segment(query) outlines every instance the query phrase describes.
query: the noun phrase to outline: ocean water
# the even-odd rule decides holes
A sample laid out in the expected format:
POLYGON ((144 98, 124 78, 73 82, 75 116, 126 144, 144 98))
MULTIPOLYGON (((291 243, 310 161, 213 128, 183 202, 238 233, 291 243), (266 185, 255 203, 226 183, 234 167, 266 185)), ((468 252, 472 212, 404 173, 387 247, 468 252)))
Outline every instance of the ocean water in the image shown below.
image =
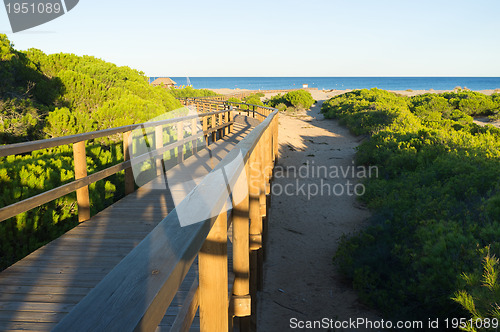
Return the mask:
MULTIPOLYGON (((198 89, 205 88, 209 89, 228 88, 233 89, 268 90, 289 89, 302 88, 303 84, 308 84, 309 88, 328 89, 348 89, 377 88, 389 90, 405 90, 409 89, 416 90, 428 89, 441 90, 451 90, 458 86, 476 90, 495 89, 500 88, 500 77, 189 77, 192 86, 198 89)), ((170 77, 179 85, 187 85, 187 77, 170 77)), ((151 81, 158 77, 151 77, 151 81)))

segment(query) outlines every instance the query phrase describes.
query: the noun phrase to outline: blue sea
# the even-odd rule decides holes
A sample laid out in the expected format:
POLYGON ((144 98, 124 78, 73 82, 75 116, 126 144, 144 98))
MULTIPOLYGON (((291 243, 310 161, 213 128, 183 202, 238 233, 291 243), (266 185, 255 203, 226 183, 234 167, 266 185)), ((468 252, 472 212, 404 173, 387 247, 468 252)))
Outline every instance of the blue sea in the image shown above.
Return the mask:
MULTIPOLYGON (((309 88, 328 89, 348 89, 377 88, 389 90, 405 90, 409 89, 416 90, 428 89, 441 90, 451 90, 458 86, 476 90, 495 89, 500 88, 500 77, 189 77, 190 82, 193 87, 198 89, 205 88, 209 89, 228 88, 232 89, 269 90, 276 90, 302 88, 303 84, 307 84, 309 88)), ((187 77, 170 77, 176 82, 178 86, 187 85, 187 77)), ((151 77, 151 81, 158 77, 151 77)))

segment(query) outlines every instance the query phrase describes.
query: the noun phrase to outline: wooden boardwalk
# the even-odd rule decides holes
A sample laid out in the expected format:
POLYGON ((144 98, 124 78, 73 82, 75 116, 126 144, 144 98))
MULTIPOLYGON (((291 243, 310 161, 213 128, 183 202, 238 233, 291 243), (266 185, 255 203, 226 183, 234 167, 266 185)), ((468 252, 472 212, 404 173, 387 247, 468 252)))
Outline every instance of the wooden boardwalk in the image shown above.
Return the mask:
MULTIPOLYGON (((144 186, 73 229, 0 273, 0 331, 34 330, 39 331, 49 331, 93 289, 174 207, 173 201, 182 199, 190 191, 189 187, 181 186, 168 190, 157 190, 144 186)), ((210 152, 205 149, 188 158, 182 163, 170 169, 167 173, 167 178, 193 179, 195 184, 205 175, 258 123, 253 119, 242 116, 236 116, 233 133, 210 145, 210 152), (212 159, 208 164, 202 160, 209 160, 209 152, 212 159)), ((157 330, 167 331, 173 323, 183 301, 197 277, 197 264, 194 263, 157 330)), ((196 331, 200 324, 196 317, 191 328, 196 331)))

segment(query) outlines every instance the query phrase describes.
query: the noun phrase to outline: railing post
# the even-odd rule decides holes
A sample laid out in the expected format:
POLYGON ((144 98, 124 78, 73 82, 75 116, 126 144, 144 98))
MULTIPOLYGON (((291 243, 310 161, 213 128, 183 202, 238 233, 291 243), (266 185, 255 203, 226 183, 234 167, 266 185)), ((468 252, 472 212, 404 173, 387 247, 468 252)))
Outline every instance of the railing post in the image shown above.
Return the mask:
POLYGON ((249 184, 249 204, 250 226, 250 291, 251 297, 255 300, 251 302, 252 320, 252 324, 256 324, 256 301, 255 301, 261 278, 261 270, 258 257, 262 244, 262 216, 260 210, 260 188, 261 175, 259 155, 260 143, 259 141, 251 154, 249 162, 249 174, 248 178, 249 184))
POLYGON ((202 125, 202 129, 204 134, 205 145, 207 146, 209 145, 208 140, 208 133, 206 133, 208 129, 208 118, 207 116, 203 116, 202 125))
MULTIPOLYGON (((134 180, 133 171, 131 167, 125 169, 124 173, 125 191, 125 195, 127 195, 134 192, 135 188, 134 184, 134 180)), ((123 133, 123 147, 124 161, 126 161, 130 160, 131 151, 132 147, 130 144, 131 143, 130 139, 131 131, 128 131, 123 133)))
MULTIPOLYGON (((240 318, 240 331, 248 331, 250 327, 249 317, 251 314, 251 304, 252 300, 250 294, 250 256, 249 225, 249 196, 247 193, 243 200, 237 203, 233 199, 232 221, 233 229, 232 233, 233 245, 233 270, 235 274, 235 279, 233 289, 233 312, 236 317, 247 317, 245 318, 240 318)), ((249 173, 249 167, 247 163, 244 172, 249 173)), ((244 186, 248 187, 248 183, 245 183, 244 186)))
MULTIPOLYGON (((184 125, 183 121, 181 121, 177 123, 177 141, 179 142, 183 140, 184 138, 184 125)), ((182 144, 177 148, 178 154, 178 163, 182 163, 184 160, 184 150, 183 152, 184 145, 182 144)))
MULTIPOLYGON (((193 136, 197 134, 197 130, 198 120, 199 119, 196 118, 192 119, 191 127, 192 129, 192 134, 193 136)), ((197 151, 198 139, 192 141, 192 153, 195 154, 199 151, 197 151)))
MULTIPOLYGON (((222 125, 223 123, 223 114, 222 112, 218 114, 219 125, 222 125)), ((220 139, 224 136, 225 128, 220 128, 222 129, 218 130, 219 134, 219 139, 220 139)), ((218 112, 219 111, 219 107, 217 107, 218 112)), ((218 104, 217 106, 219 106, 218 104)))
POLYGON ((260 170, 259 175, 259 183, 260 187, 259 194, 260 192, 259 199, 260 207, 261 223, 260 234, 261 248, 258 252, 258 264, 259 268, 258 283, 258 289, 261 290, 263 285, 263 273, 262 268, 264 256, 265 248, 265 232, 267 220, 266 221, 267 209, 267 199, 266 192, 267 194, 266 157, 266 130, 261 137, 259 141, 259 151, 258 149, 259 167, 260 170))
MULTIPOLYGON (((216 117, 214 113, 211 118, 211 129, 215 128, 216 126, 216 117)), ((217 133, 216 131, 212 131, 212 142, 216 142, 217 138, 217 133)))
MULTIPOLYGON (((233 132, 233 124, 230 124, 226 127, 226 135, 228 135, 233 132)), ((232 116, 231 109, 226 113, 227 115, 227 120, 229 124, 232 121, 232 116)))
POLYGON ((228 278, 227 255, 227 213, 224 207, 221 213, 217 218, 202 247, 198 255, 199 267, 200 317, 200 331, 228 331, 228 278))
POLYGON ((274 134, 273 132, 274 138, 274 160, 275 164, 277 163, 279 155, 279 121, 278 119, 279 113, 277 113, 273 120, 274 124, 274 134))
MULTIPOLYGON (((75 180, 86 177, 87 175, 87 165, 86 158, 85 141, 81 141, 73 144, 74 165, 75 173, 75 180)), ((88 186, 86 186, 76 190, 78 209, 78 217, 79 223, 90 219, 90 207, 89 190, 88 186)))
POLYGON ((266 144, 265 151, 266 183, 267 187, 266 192, 266 194, 270 194, 270 181, 272 176, 273 170, 273 139, 272 135, 273 131, 273 123, 271 122, 269 126, 266 130, 266 144))
MULTIPOLYGON (((163 126, 160 125, 155 127, 155 149, 159 149, 163 147, 163 126)), ((163 156, 155 156, 155 163, 157 172, 157 176, 163 175, 161 174, 164 172, 162 162, 163 156)))

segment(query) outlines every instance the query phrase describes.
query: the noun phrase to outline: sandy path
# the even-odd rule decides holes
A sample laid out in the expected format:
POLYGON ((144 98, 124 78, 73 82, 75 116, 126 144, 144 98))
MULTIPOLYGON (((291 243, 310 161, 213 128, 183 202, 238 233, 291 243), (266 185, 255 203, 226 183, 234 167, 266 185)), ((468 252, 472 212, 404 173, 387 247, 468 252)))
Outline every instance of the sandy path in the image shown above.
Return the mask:
MULTIPOLYGON (((332 264, 332 258, 337 248, 339 238, 345 233, 352 233, 365 226, 370 213, 358 203, 355 197, 345 193, 338 197, 330 194, 318 195, 310 198, 296 191, 290 196, 283 193, 278 195, 279 190, 288 184, 297 189, 297 180, 302 184, 320 184, 321 178, 303 178, 289 170, 288 175, 277 173, 273 185, 274 194, 272 200, 268 230, 267 256, 264 266, 264 288, 259 294, 257 331, 283 331, 290 330, 290 318, 302 320, 319 320, 325 317, 340 320, 346 320, 364 317, 373 320, 381 319, 374 313, 358 302, 356 294, 348 284, 344 283, 332 264)), ((309 111, 293 115, 280 115, 279 135, 280 153, 277 172, 290 166, 298 167, 308 162, 310 173, 315 166, 352 166, 352 161, 360 138, 351 135, 347 129, 339 125, 337 121, 324 119, 320 113, 321 101, 309 111)), ((356 181, 350 177, 342 178, 332 178, 328 177, 322 180, 332 186, 339 183, 344 184, 347 180, 356 181)), ((325 100, 327 96, 324 92, 316 92, 313 96, 318 100, 325 100)))

